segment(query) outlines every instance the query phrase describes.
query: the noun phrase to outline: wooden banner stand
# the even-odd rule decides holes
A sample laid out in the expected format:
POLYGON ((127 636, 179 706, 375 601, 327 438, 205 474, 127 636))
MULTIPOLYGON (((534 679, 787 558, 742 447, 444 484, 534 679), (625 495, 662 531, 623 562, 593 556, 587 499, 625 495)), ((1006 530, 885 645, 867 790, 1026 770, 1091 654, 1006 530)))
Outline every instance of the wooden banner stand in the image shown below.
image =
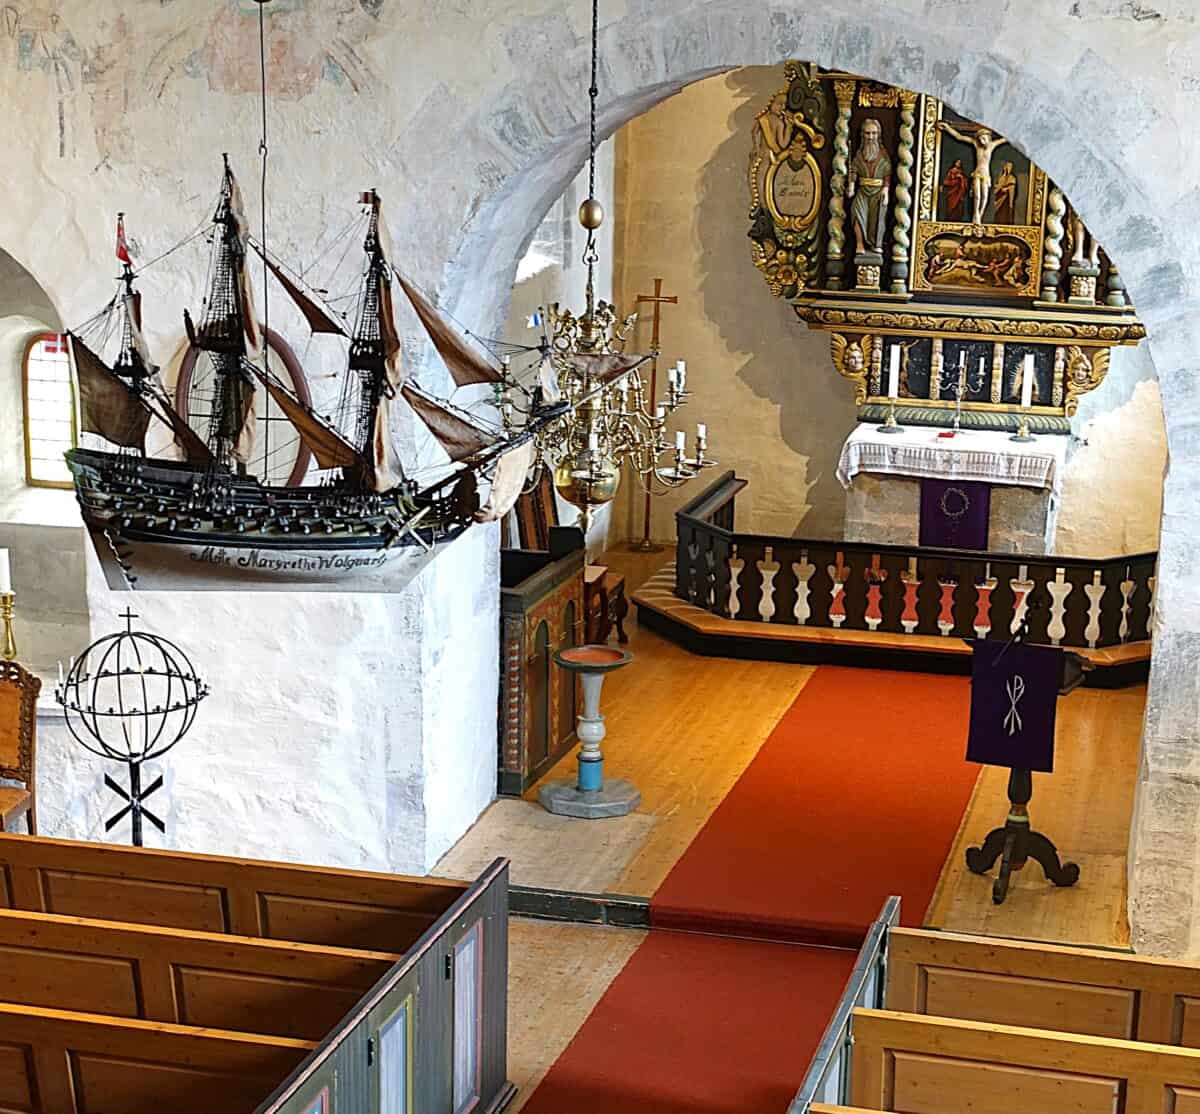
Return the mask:
POLYGON ((1002 904, 1006 898, 1012 871, 1022 869, 1030 857, 1040 864, 1048 880, 1058 887, 1069 887, 1076 883, 1080 875, 1079 866, 1072 862, 1062 863, 1055 845, 1048 837, 1032 829, 1027 807, 1032 795, 1032 771, 1025 769, 1011 769, 1008 787, 1010 809, 1005 825, 990 832, 980 847, 969 847, 966 851, 966 864, 973 873, 986 874, 1000 858, 1000 871, 994 882, 992 898, 995 905, 1002 904))
MULTIPOLYGON (((1000 870, 993 884, 992 897, 994 905, 1002 904, 1007 896, 1012 872, 1023 869, 1030 858, 1042 867, 1047 879, 1057 887, 1073 886, 1081 875, 1077 863, 1061 861, 1057 848, 1047 836, 1032 829, 1028 808, 1032 793, 1032 770, 1012 767, 1008 783, 1009 812, 1004 826, 992 830, 979 847, 968 847, 965 856, 968 869, 977 874, 987 874, 999 859, 1000 870)), ((1084 659, 1073 653, 1064 653, 1063 674, 1058 691, 1059 696, 1066 695, 1084 681, 1084 659)), ((1024 628, 1018 638, 1025 634, 1024 628)))

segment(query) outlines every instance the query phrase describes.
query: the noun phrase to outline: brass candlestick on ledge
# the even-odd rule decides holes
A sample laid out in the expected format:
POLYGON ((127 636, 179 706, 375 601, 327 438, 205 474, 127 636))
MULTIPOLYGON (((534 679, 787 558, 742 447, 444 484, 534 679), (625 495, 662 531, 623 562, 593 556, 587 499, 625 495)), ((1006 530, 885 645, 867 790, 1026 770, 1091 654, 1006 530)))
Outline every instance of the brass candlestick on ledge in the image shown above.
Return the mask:
POLYGON ((17 656, 17 647, 12 624, 14 609, 15 593, 10 591, 0 593, 0 619, 3 623, 3 639, 0 648, 0 655, 4 660, 11 661, 15 660, 17 656))

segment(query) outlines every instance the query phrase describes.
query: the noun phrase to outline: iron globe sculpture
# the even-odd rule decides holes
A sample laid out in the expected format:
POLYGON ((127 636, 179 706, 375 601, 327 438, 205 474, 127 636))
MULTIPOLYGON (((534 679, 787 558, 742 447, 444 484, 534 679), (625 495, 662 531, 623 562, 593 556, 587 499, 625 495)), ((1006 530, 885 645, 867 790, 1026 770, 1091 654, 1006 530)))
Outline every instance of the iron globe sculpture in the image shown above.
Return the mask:
POLYGON ((141 788, 141 764, 160 757, 177 745, 193 726, 200 702, 211 692, 183 650, 166 638, 133 628, 134 613, 125 611, 126 630, 94 641, 73 661, 55 689, 55 700, 62 706, 68 731, 83 748, 105 759, 127 765, 131 784, 128 792, 106 773, 104 782, 126 802, 123 808, 106 822, 106 832, 127 815, 131 815, 134 845, 142 844, 142 816, 150 819, 160 831, 166 831, 163 821, 144 807, 144 800, 164 784, 161 774, 146 790, 141 788))

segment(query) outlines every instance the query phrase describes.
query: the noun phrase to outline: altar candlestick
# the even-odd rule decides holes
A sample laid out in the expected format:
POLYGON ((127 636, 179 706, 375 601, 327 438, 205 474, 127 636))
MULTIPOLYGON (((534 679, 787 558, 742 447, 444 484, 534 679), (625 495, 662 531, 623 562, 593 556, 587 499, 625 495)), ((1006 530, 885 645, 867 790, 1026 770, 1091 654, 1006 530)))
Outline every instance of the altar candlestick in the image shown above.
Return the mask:
POLYGON ((900 354, 900 348, 899 343, 891 346, 888 387, 888 397, 893 400, 898 398, 899 386, 900 354))
POLYGON ((1034 373, 1034 356, 1031 352, 1024 356, 1024 368, 1023 373, 1020 405, 1022 409, 1030 409, 1032 402, 1032 393, 1034 373))
POLYGON ((8 593, 12 591, 9 553, 9 549, 0 549, 0 593, 8 593))

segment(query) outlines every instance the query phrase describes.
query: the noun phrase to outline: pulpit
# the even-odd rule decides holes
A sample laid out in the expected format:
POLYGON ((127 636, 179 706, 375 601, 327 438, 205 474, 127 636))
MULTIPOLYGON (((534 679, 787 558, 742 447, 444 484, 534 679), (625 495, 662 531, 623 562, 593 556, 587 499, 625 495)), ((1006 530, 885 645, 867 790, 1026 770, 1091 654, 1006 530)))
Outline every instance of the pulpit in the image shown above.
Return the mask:
POLYGON ((848 541, 985 550, 995 553, 1045 554, 1053 551, 1059 494, 1070 443, 1068 435, 1046 434, 1021 442, 1000 431, 969 429, 956 431, 917 426, 886 435, 876 424, 860 423, 845 440, 836 474, 847 491, 844 538, 848 541))
POLYGON ((582 535, 578 528, 551 526, 548 550, 506 549, 501 551, 500 742, 498 792, 518 797, 576 745, 577 684, 573 673, 554 668, 553 653, 583 642, 585 554, 582 535))

